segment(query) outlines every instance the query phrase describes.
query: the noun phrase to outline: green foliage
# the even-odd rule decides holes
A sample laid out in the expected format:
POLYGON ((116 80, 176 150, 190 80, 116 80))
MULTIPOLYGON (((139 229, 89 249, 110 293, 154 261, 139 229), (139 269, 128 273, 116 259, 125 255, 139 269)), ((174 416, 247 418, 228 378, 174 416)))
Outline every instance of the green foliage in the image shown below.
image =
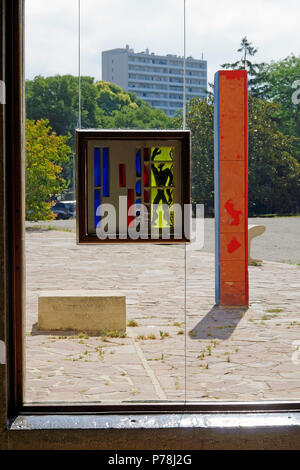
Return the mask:
MULTIPOLYGON (((299 145, 299 141, 295 137, 287 136, 280 132, 276 121, 273 117, 277 105, 249 96, 249 211, 250 215, 274 212, 278 213, 299 212, 300 202, 299 198, 300 190, 300 166, 293 154, 295 145, 299 145)), ((207 101, 201 101, 197 99, 191 100, 187 110, 187 126, 192 132, 192 202, 205 204, 206 215, 212 215, 214 204, 214 141, 213 122, 214 110, 211 96, 207 101)))
MULTIPOLYGON (((192 203, 198 203, 205 204, 205 208, 207 215, 212 213, 214 205, 214 110, 212 96, 206 100, 192 99, 187 108, 187 127, 192 131, 192 179, 191 183, 192 187, 192 203)), ((177 122, 179 126, 181 122, 180 117, 177 122)))
POLYGON ((292 94, 294 90, 291 85, 296 81, 300 79, 300 56, 298 57, 292 55, 278 62, 273 62, 265 67, 265 82, 263 90, 264 99, 277 103, 278 105, 274 111, 274 117, 277 119, 280 130, 287 135, 292 135, 300 137, 300 106, 292 103, 292 94))
POLYGON ((248 84, 249 92, 255 97, 262 97, 262 87, 265 81, 265 71, 266 63, 255 63, 249 58, 255 56, 258 51, 245 36, 241 41, 240 46, 237 50, 241 55, 237 61, 233 63, 226 63, 221 65, 222 68, 234 70, 239 70, 243 69, 247 71, 248 75, 248 84))
POLYGON ((110 116, 113 111, 117 111, 121 110, 125 106, 130 105, 132 101, 129 95, 123 90, 118 86, 109 82, 104 82, 100 81, 95 83, 95 87, 97 91, 97 104, 98 108, 102 111, 105 116, 110 116))
MULTIPOLYGON (((83 76, 81 80, 81 119, 83 128, 121 129, 154 129, 171 128, 173 121, 162 111, 151 107, 132 93, 127 93, 116 85, 101 81, 94 83, 93 77, 83 76)), ((31 80, 26 80, 26 110, 28 119, 33 120, 46 119, 54 131, 59 135, 71 135, 70 144, 73 153, 75 153, 75 131, 78 126, 78 78, 70 75, 47 77, 38 76, 31 80)), ((73 159, 71 153, 68 159, 60 162, 62 169, 62 176, 73 184, 73 159)))
MULTIPOLYGON (((47 119, 53 130, 59 135, 67 135, 69 132, 73 136, 78 123, 78 78, 70 75, 43 78, 45 77, 39 76, 35 77, 32 81, 26 80, 26 108, 27 118, 31 120, 47 119)), ((97 91, 94 85, 94 79, 91 77, 81 77, 81 84, 82 114, 82 123, 83 127, 94 127, 96 122, 96 101, 97 91)))
MULTIPOLYGON (((73 152, 75 152, 75 130, 78 126, 78 78, 70 75, 43 78, 42 76, 35 77, 32 81, 26 80, 26 113, 28 119, 36 121, 42 119, 48 120, 51 127, 58 135, 71 135, 70 144, 73 152)), ((81 77, 81 84, 82 114, 82 125, 85 127, 96 127, 96 98, 97 92, 94 85, 94 79, 90 77, 81 77)), ((72 180, 73 176, 72 171, 73 161, 71 153, 68 159, 61 163, 63 170, 63 177, 68 180, 72 180)))
MULTIPOLYGON (((268 64, 255 64, 253 58, 258 50, 244 37, 238 50, 239 58, 234 64, 223 64, 224 68, 239 69, 246 68, 249 75, 249 207, 250 215, 266 213, 288 213, 299 211, 300 115, 300 106, 292 104, 292 83, 300 77, 300 57, 291 56, 281 61, 268 64)), ((27 189, 30 194, 27 198, 27 216, 37 218, 50 216, 49 202, 53 194, 60 193, 67 185, 66 181, 71 180, 73 159, 69 147, 67 151, 58 150, 53 154, 47 153, 47 158, 43 164, 39 148, 35 147, 33 134, 48 145, 44 128, 47 128, 48 138, 52 135, 48 122, 58 136, 68 136, 61 145, 65 145, 70 135, 70 147, 75 151, 74 137, 78 119, 78 78, 70 75, 44 78, 40 76, 26 83, 27 117, 32 120, 40 120, 35 127, 33 122, 29 122, 27 131, 31 136, 34 154, 40 155, 40 160, 36 164, 40 169, 34 174, 34 166, 27 169, 27 189), (50 174, 49 179, 46 174, 46 164, 50 174), (38 193, 43 193, 40 201, 38 193), (38 135, 39 129, 43 134, 38 135)), ((94 82, 93 77, 82 77, 82 128, 148 129, 181 128, 182 118, 179 111, 175 119, 169 118, 163 111, 153 108, 130 92, 126 92, 116 85, 102 81, 94 82)), ((214 171, 213 98, 212 93, 206 100, 192 99, 187 107, 187 126, 192 132, 192 199, 194 203, 204 203, 207 215, 213 215, 214 197, 214 171)), ((29 150, 27 141, 26 158, 29 150)))
POLYGON ((36 122, 27 119, 26 124, 26 219, 31 221, 46 220, 54 218, 51 208, 51 199, 54 195, 59 194, 66 188, 68 184, 62 176, 62 165, 68 160, 71 150, 67 143, 69 136, 58 136, 53 132, 47 120, 40 120, 36 122))
POLYGON ((294 156, 294 149, 300 144, 300 140, 292 136, 284 135, 278 128, 278 124, 274 118, 278 108, 276 104, 254 98, 250 96, 249 99, 249 210, 250 214, 274 213, 287 213, 298 212, 300 207, 300 164, 294 156))
MULTIPOLYGON (((151 107, 132 93, 126 92, 116 85, 101 81, 94 83, 94 79, 90 77, 81 77, 82 114, 82 128, 109 128, 142 129, 168 128, 172 127, 172 120, 163 111, 151 107)), ((40 76, 31 81, 26 81, 26 103, 27 117, 32 120, 47 119, 55 132, 60 135, 72 134, 72 145, 74 150, 74 136, 78 121, 78 78, 69 75, 44 78, 40 76)))
POLYGON ((135 94, 126 92, 116 85, 106 82, 96 82, 95 86, 98 92, 97 101, 97 127, 103 128, 124 129, 155 129, 172 128, 174 124, 172 119, 167 116, 163 111, 151 107, 145 102, 137 98, 135 94))
MULTIPOLYGON (((245 36, 241 41, 241 46, 238 51, 241 55, 240 59, 233 63, 227 63, 222 65, 223 68, 235 70, 236 69, 245 69, 248 73, 248 83, 250 94, 254 97, 273 102, 279 104, 274 110, 273 117, 277 120, 279 130, 287 135, 300 137, 300 106, 292 103, 292 96, 293 90, 292 85, 296 80, 300 78, 300 56, 291 55, 282 60, 268 64, 264 63, 253 63, 249 57, 254 57, 257 51, 248 40, 245 36)), ((300 161, 300 149, 297 145, 293 151, 295 157, 300 161)))

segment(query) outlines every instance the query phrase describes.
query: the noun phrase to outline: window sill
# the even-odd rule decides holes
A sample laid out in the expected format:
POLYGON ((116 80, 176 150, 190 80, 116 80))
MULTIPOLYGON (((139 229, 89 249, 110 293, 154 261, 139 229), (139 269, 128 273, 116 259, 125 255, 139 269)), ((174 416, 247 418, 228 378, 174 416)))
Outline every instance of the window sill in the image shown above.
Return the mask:
POLYGON ((261 412, 251 413, 213 413, 125 415, 21 415, 10 421, 8 428, 8 436, 9 448, 18 449, 116 449, 120 450, 133 449, 145 450, 156 449, 180 450, 207 449, 300 449, 300 412, 261 412))

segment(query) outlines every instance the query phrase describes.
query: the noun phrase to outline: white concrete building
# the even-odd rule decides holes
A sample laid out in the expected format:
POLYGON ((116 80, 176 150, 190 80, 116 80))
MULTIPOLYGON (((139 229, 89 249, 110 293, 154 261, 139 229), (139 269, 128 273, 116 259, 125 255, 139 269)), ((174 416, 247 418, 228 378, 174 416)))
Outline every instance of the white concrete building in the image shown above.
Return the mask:
MULTIPOLYGON (((120 48, 104 51, 102 53, 102 80, 117 84, 124 90, 133 92, 140 98, 147 102, 153 107, 161 109, 169 116, 173 116, 177 110, 182 108, 183 104, 183 82, 184 62, 183 57, 172 55, 161 56, 150 53, 148 49, 144 52, 135 53, 134 50, 126 46, 126 48, 120 48)), ((186 94, 187 102, 191 98, 196 98, 205 99, 207 87, 207 61, 188 57, 186 63, 186 94)))

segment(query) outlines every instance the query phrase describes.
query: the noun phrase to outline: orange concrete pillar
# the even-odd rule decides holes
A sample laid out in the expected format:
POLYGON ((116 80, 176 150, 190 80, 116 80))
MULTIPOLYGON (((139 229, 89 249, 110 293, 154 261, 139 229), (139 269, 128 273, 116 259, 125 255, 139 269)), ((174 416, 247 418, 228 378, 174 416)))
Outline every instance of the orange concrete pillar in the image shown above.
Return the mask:
POLYGON ((247 306, 249 299, 248 274, 248 142, 248 114, 247 73, 243 70, 237 71, 220 71, 216 73, 215 80, 215 225, 216 247, 216 303, 227 306, 247 306))

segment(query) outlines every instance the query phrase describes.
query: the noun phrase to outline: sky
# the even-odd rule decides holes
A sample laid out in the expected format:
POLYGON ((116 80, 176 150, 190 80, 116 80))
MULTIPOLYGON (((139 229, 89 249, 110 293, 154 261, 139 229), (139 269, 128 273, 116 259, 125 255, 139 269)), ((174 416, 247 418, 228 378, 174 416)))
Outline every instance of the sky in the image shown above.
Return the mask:
MULTIPOLYGON (((236 61, 239 56, 237 50, 242 37, 246 36, 258 50, 255 62, 280 60, 292 53, 299 56, 300 40, 299 24, 300 16, 300 0, 294 0, 186 0, 187 55, 199 59, 203 54, 208 63, 208 78, 210 82, 222 63, 236 61)), ((81 0, 81 74, 94 77, 97 81, 101 79, 101 51, 128 45, 138 53, 148 48, 151 52, 162 55, 169 54, 183 55, 183 0, 81 0)), ((36 75, 50 76, 60 74, 78 74, 78 0, 25 0, 25 38, 26 42, 25 61, 26 78, 32 79, 36 75)))

